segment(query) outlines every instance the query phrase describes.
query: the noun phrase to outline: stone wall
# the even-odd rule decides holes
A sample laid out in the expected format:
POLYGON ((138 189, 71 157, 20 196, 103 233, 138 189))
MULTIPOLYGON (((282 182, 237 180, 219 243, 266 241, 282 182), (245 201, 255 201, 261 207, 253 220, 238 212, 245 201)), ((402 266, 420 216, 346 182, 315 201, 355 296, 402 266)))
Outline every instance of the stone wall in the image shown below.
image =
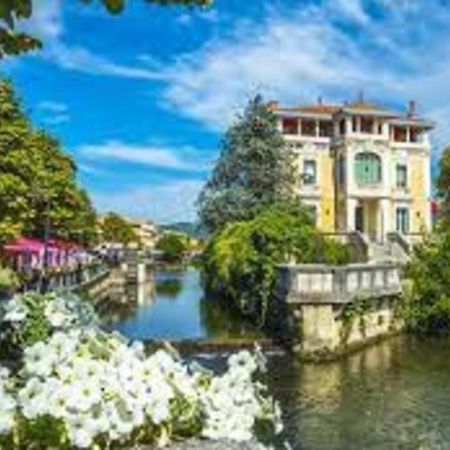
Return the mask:
POLYGON ((96 304, 100 303, 110 297, 111 293, 116 289, 123 290, 123 287, 126 281, 125 277, 121 269, 112 269, 106 271, 95 278, 74 289, 74 292, 84 295, 94 300, 96 304))
MULTIPOLYGON (((201 440, 193 439, 185 442, 178 443, 170 445, 169 447, 165 447, 166 450, 263 450, 266 448, 254 441, 248 442, 243 442, 241 443, 229 441, 221 441, 201 440)), ((156 450, 156 447, 146 447, 142 446, 134 449, 135 450, 156 450)))
POLYGON ((306 357, 320 357, 331 356, 367 344, 373 340, 399 331, 402 325, 396 313, 399 297, 401 293, 400 267, 390 264, 360 264, 339 267, 318 265, 292 265, 280 267, 277 286, 276 299, 271 308, 269 325, 276 337, 295 351, 306 357))

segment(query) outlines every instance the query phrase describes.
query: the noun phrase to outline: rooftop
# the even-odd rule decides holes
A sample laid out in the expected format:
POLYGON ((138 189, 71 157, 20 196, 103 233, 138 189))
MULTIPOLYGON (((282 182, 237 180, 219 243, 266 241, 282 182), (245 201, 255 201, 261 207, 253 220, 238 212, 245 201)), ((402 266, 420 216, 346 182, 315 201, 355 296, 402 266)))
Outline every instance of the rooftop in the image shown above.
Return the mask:
POLYGON ((408 107, 404 113, 395 112, 384 106, 374 102, 366 101, 361 95, 358 100, 340 105, 323 103, 321 97, 316 104, 297 105, 291 106, 285 106, 273 101, 268 104, 269 109, 276 113, 283 115, 304 116, 311 114, 311 116, 332 116, 339 113, 348 114, 360 114, 388 118, 401 124, 405 123, 410 124, 420 124, 427 127, 433 127, 433 123, 422 118, 416 114, 416 102, 410 101, 408 107))

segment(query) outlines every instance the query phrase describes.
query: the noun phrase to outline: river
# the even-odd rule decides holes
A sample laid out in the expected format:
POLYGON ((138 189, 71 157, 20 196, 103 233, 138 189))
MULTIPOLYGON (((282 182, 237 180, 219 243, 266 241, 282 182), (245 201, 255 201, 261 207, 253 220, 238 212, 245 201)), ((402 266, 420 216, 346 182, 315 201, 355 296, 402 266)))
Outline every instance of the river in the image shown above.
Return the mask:
POLYGON ((201 285, 199 271, 189 266, 186 270, 160 270, 148 274, 148 282, 139 286, 128 286, 128 297, 133 299, 129 304, 130 308, 122 307, 110 309, 104 317, 109 329, 118 331, 131 339, 146 340, 169 340, 173 341, 188 340, 200 340, 257 339, 262 337, 262 333, 248 321, 244 320, 235 312, 231 311, 213 299, 205 298, 201 285))
MULTIPOLYGON (((269 369, 266 378, 270 391, 281 404, 286 429, 285 436, 293 450, 360 450, 364 449, 397 450, 431 450, 450 449, 450 340, 442 338, 430 338, 422 339, 410 336, 399 336, 382 342, 331 363, 321 364, 302 364, 286 353, 272 353, 268 355, 269 369)), ((124 315, 117 315, 109 326, 132 338, 147 339, 207 339, 245 337, 251 340, 260 337, 260 332, 247 323, 226 312, 213 301, 204 299, 196 270, 190 269, 184 272, 160 272, 154 275, 148 299, 140 301, 124 315)), ((217 359, 205 358, 204 363, 214 366, 222 364, 217 359)))

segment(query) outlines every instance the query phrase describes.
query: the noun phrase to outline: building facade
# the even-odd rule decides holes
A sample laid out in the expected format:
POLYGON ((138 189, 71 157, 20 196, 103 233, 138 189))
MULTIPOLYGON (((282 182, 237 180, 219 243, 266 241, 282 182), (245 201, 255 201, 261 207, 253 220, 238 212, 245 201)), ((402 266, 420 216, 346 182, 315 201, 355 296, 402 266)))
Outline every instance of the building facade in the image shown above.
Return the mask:
POLYGON ((149 250, 153 250, 160 236, 160 232, 156 225, 152 222, 148 220, 143 219, 139 219, 125 218, 132 227, 137 237, 139 243, 144 249, 149 250))
POLYGON ((431 149, 429 133, 433 126, 431 122, 418 117, 415 112, 415 104, 411 101, 406 114, 399 114, 360 99, 360 101, 343 105, 326 105, 321 102, 312 106, 284 107, 276 103, 270 103, 269 107, 278 117, 279 126, 288 147, 298 154, 298 184, 296 188, 302 201, 309 209, 319 229, 329 233, 360 231, 375 242, 384 242, 389 233, 396 232, 406 236, 427 232, 431 227, 431 190, 430 155, 431 149))

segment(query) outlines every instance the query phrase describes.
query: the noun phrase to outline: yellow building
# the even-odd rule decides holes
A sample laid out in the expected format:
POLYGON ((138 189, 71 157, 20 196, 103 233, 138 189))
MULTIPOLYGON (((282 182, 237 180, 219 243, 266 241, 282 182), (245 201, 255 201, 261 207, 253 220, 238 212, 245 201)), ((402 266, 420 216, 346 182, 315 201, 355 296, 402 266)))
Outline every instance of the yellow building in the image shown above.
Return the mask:
POLYGON ((288 146, 298 154, 299 173, 298 192, 303 203, 309 207, 318 227, 324 232, 346 232, 359 231, 375 242, 384 242, 390 233, 397 232, 407 239, 431 229, 430 190, 430 149, 429 132, 433 127, 432 123, 416 116, 414 101, 410 103, 408 111, 402 115, 361 99, 360 101, 343 105, 326 105, 321 103, 309 106, 285 107, 273 102, 269 106, 279 118, 279 127, 288 146))
POLYGON ((148 220, 144 219, 140 219, 126 218, 127 222, 131 225, 135 233, 139 243, 143 248, 149 250, 153 250, 160 236, 160 232, 157 227, 154 223, 148 220))

